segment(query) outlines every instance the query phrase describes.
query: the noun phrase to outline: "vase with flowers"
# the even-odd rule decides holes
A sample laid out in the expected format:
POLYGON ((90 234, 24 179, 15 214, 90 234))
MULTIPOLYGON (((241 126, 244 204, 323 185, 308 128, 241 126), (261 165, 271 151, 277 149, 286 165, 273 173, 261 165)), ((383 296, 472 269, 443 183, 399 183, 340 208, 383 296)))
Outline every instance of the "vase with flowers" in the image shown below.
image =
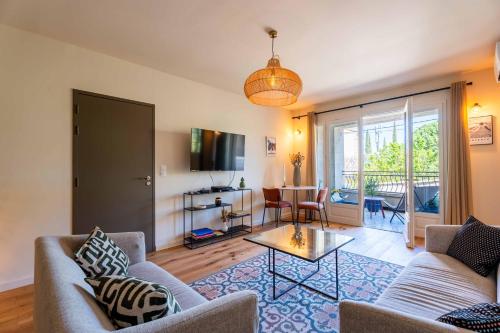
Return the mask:
POLYGON ((291 163, 292 164, 294 168, 293 179, 293 185, 296 186, 300 186, 301 182, 301 174, 300 170, 303 160, 304 162, 305 156, 298 152, 298 153, 289 155, 291 163))

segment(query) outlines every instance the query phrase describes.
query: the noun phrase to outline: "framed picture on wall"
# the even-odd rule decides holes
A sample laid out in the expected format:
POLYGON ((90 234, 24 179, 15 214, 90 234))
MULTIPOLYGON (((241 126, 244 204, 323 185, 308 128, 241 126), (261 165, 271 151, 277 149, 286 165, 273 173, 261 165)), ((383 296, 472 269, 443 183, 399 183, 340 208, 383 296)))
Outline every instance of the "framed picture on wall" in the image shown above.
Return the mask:
POLYGON ((266 137, 266 155, 269 156, 276 156, 276 137, 266 137))
POLYGON ((484 145, 493 144, 493 130, 492 115, 488 116, 475 117, 469 118, 469 141, 470 145, 484 145))

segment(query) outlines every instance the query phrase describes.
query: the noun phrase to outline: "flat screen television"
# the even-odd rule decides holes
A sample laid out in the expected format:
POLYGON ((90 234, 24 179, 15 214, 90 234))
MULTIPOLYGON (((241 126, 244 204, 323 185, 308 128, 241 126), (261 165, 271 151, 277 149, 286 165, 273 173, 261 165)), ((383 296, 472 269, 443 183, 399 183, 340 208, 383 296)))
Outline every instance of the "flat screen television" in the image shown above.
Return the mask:
POLYGON ((190 166, 191 171, 240 171, 244 170, 245 149, 245 136, 243 135, 229 133, 197 128, 191 128, 191 143, 190 166))

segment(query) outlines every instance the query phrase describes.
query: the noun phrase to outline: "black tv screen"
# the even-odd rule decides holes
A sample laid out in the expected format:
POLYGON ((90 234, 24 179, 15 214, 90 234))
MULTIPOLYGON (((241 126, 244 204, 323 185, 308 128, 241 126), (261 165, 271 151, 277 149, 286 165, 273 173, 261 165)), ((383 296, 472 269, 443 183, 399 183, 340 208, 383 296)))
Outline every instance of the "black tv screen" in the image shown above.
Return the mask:
POLYGON ((240 171, 244 170, 245 147, 245 136, 243 135, 229 133, 209 130, 196 128, 191 128, 191 143, 190 166, 191 171, 240 171))

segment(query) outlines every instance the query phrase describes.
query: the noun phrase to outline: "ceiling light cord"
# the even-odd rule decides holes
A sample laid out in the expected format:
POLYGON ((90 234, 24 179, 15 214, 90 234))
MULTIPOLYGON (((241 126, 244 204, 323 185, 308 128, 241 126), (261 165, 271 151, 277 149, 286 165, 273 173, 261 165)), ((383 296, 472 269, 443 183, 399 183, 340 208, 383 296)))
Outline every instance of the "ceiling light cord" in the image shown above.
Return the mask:
POLYGON ((274 41, 275 37, 271 37, 272 39, 272 58, 276 57, 275 56, 274 49, 274 41))

